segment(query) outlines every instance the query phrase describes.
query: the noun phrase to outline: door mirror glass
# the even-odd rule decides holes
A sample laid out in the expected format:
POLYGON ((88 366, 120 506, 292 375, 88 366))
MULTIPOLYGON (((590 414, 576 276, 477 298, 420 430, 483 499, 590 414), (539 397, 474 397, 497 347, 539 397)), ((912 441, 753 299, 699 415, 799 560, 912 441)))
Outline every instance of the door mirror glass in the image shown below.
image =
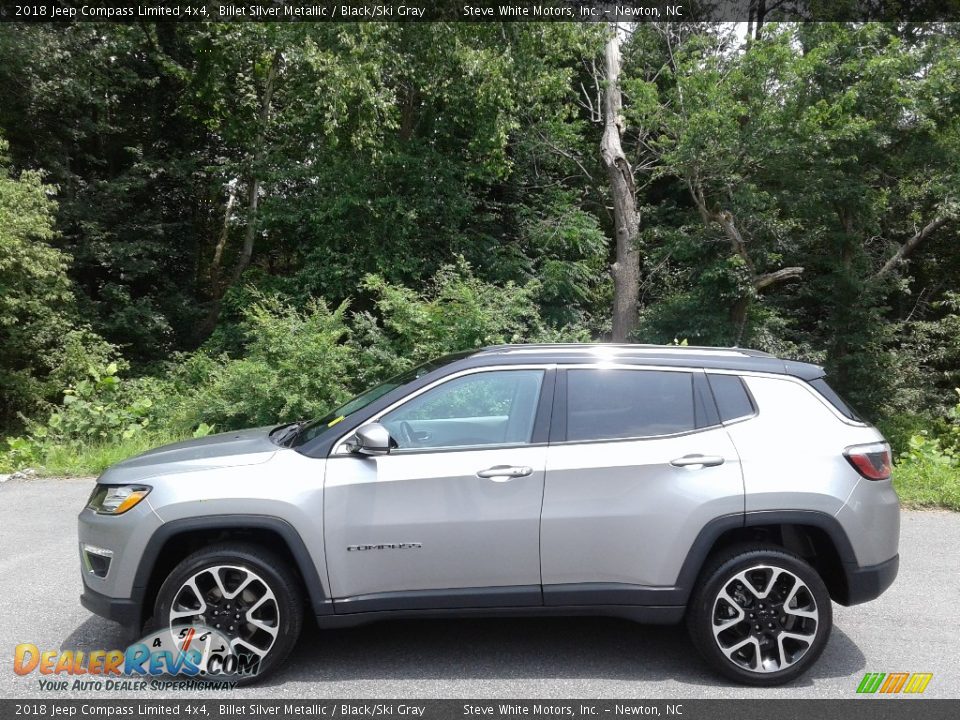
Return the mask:
POLYGON ((351 453, 370 456, 388 454, 391 447, 391 439, 390 434, 386 427, 378 423, 372 423, 358 428, 354 435, 345 442, 346 449, 351 453))

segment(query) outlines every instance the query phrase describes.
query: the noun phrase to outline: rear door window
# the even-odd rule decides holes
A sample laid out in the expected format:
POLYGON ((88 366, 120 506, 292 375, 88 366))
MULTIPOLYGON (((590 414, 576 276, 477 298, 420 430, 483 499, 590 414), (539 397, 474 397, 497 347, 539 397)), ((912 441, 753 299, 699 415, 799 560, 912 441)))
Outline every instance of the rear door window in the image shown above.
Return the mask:
POLYGON ((697 424, 694 397, 693 373, 667 371, 612 369, 572 369, 567 371, 567 441, 580 441, 657 436, 696 430, 697 424))

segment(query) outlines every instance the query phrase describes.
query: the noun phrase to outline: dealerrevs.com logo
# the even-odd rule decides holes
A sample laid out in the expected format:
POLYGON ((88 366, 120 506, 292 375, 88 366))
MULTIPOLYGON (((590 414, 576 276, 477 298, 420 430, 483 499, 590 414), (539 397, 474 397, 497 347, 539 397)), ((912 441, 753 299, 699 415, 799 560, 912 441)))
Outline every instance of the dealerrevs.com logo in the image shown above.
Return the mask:
POLYGON ((920 694, 924 692, 933 677, 933 673, 913 673, 900 672, 896 673, 866 673, 855 691, 862 694, 920 694))
POLYGON ((77 690, 132 691, 140 690, 233 689, 239 680, 253 678, 260 669, 260 657, 252 653, 238 652, 218 630, 199 625, 191 625, 161 630, 150 634, 123 650, 42 650, 32 643, 17 644, 14 653, 14 673, 23 676, 37 674, 40 689, 46 691, 77 690))

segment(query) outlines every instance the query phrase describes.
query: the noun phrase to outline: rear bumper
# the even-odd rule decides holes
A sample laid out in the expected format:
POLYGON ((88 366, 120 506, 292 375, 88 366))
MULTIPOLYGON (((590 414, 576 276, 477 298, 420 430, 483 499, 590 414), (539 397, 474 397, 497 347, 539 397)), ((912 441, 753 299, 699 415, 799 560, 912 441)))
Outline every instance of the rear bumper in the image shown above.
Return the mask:
POLYGON ((141 604, 133 599, 114 598, 103 595, 85 587, 80 597, 80 601, 83 607, 97 615, 119 623, 126 628, 136 631, 140 630, 139 626, 141 618, 141 604))
POLYGON ((845 569, 847 590, 846 597, 838 599, 844 605, 855 605, 875 599, 891 586, 898 574, 899 562, 899 554, 880 564, 862 567, 854 564, 845 564, 845 569))

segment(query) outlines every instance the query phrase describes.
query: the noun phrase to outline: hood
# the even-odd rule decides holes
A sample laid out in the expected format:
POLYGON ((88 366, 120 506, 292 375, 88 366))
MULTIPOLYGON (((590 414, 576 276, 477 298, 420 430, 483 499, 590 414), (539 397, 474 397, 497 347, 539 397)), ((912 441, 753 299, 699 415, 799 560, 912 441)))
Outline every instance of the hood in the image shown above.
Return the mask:
POLYGON ((257 464, 264 462, 274 455, 278 449, 268 436, 273 426, 258 428, 217 434, 206 437, 187 440, 159 447, 111 466, 101 476, 98 482, 114 484, 143 481, 151 477, 210 469, 257 464))

